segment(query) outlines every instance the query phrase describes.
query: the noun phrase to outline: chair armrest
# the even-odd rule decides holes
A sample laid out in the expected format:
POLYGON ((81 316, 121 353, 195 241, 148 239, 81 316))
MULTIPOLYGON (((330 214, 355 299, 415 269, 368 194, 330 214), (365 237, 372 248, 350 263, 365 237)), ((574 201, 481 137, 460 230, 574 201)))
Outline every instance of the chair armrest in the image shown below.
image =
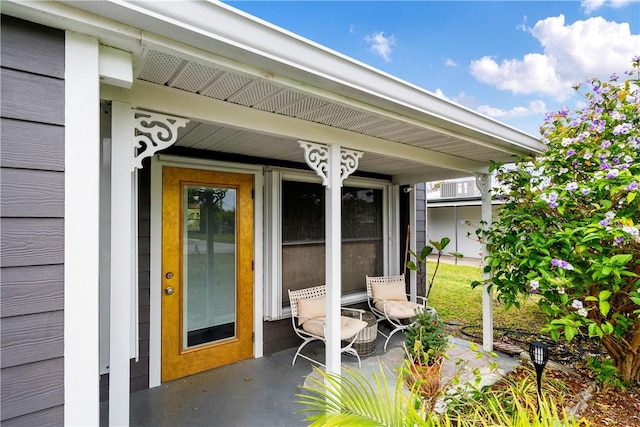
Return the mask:
POLYGON ((427 305, 427 301, 426 297, 422 296, 418 296, 416 297, 418 301, 418 302, 422 301, 421 304, 426 307, 427 305))

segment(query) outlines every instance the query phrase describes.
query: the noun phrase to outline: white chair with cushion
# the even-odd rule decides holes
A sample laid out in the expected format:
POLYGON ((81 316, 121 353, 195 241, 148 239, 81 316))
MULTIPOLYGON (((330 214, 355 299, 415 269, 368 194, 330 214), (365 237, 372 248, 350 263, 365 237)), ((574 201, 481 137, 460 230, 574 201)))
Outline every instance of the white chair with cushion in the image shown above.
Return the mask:
POLYGON ((369 309, 376 315, 378 323, 385 320, 391 325, 392 330, 388 335, 379 330, 380 334, 387 338, 384 347, 385 352, 390 339, 395 333, 405 330, 411 323, 410 319, 414 317, 420 312, 424 310, 429 310, 435 313, 435 310, 427 305, 426 297, 417 296, 419 303, 409 301, 406 292, 405 275, 399 275, 395 276, 366 276, 366 281, 369 309))
MULTIPOLYGON (((326 290, 325 285, 293 291, 288 290, 290 304, 292 315, 292 323, 295 333, 304 341, 299 347, 292 361, 292 367, 299 356, 324 367, 324 364, 301 353, 302 349, 311 342, 318 340, 326 344, 326 319, 325 314, 326 290)), ((360 315, 356 317, 340 316, 340 337, 342 344, 341 353, 349 353, 357 358, 359 367, 361 365, 360 356, 353 347, 354 342, 359 334, 369 324, 361 319, 365 310, 342 307, 341 310, 352 311, 360 315)))

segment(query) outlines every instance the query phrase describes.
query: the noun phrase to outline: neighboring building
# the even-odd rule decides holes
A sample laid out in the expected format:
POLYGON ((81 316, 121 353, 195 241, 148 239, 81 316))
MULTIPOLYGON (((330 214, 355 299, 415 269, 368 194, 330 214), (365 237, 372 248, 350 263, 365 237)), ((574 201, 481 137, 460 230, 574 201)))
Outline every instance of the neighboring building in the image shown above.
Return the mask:
MULTIPOLYGON (((101 399, 109 401, 109 424, 126 425, 129 419, 129 393, 173 379, 285 348, 297 342, 290 329, 285 290, 326 283, 328 291, 328 337, 338 341, 339 304, 364 302, 365 275, 401 273, 407 224, 413 227, 411 246, 419 246, 424 238, 424 182, 488 173, 489 161, 507 161, 511 156, 543 151, 538 140, 232 8, 213 2, 28 2, 5 0, 2 4, 1 43, 1 306, 1 425, 98 425, 101 399)), ((340 354, 327 351, 327 370, 339 372, 340 354)))
MULTIPOLYGON (((448 237, 452 240, 446 249, 462 253, 465 258, 476 258, 480 261, 483 257, 481 244, 478 240, 474 230, 481 226, 482 216, 482 195, 473 176, 451 180, 426 183, 426 201, 428 240, 439 240, 443 237, 448 237)), ((493 218, 497 213, 497 201, 492 201, 493 218)))

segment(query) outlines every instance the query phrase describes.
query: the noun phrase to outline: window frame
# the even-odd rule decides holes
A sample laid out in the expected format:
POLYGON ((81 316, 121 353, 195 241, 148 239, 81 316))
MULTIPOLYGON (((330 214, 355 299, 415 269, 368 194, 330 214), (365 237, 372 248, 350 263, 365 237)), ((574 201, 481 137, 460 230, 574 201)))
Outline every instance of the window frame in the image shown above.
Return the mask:
MULTIPOLYGON (((321 178, 311 172, 274 168, 268 168, 265 172, 265 205, 264 222, 265 242, 269 242, 265 247, 265 269, 264 319, 268 321, 284 319, 291 316, 290 307, 282 307, 283 296, 282 277, 282 181, 292 181, 322 184, 321 178)), ((395 199, 393 188, 398 188, 392 182, 378 179, 355 177, 350 177, 343 182, 344 187, 356 187, 377 189, 382 190, 382 223, 383 265, 384 275, 389 271, 389 254, 390 242, 397 241, 398 226, 392 226, 391 221, 397 221, 397 216, 394 209, 390 206, 390 200, 395 199)), ((366 301, 366 291, 350 293, 341 297, 341 303, 345 305, 358 303, 366 301)))

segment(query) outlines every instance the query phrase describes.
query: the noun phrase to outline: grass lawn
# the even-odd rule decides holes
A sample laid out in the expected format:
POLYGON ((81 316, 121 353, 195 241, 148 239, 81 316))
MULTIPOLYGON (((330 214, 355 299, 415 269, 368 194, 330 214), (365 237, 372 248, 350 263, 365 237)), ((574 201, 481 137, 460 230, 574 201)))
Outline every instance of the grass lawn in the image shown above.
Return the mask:
MULTIPOLYGON (((456 322, 462 325, 482 325, 482 288, 472 289, 470 285, 472 281, 481 279, 482 271, 480 267, 441 263, 438 270, 434 285, 429 298, 429 304, 435 308, 442 319, 446 322, 456 322)), ((539 309, 533 297, 529 297, 522 302, 520 309, 513 307, 506 311, 503 305, 494 299, 494 326, 512 329, 521 329, 529 332, 538 333, 545 324, 545 318, 539 309)), ((428 262, 429 275, 433 273, 435 266, 435 262, 428 262)))

